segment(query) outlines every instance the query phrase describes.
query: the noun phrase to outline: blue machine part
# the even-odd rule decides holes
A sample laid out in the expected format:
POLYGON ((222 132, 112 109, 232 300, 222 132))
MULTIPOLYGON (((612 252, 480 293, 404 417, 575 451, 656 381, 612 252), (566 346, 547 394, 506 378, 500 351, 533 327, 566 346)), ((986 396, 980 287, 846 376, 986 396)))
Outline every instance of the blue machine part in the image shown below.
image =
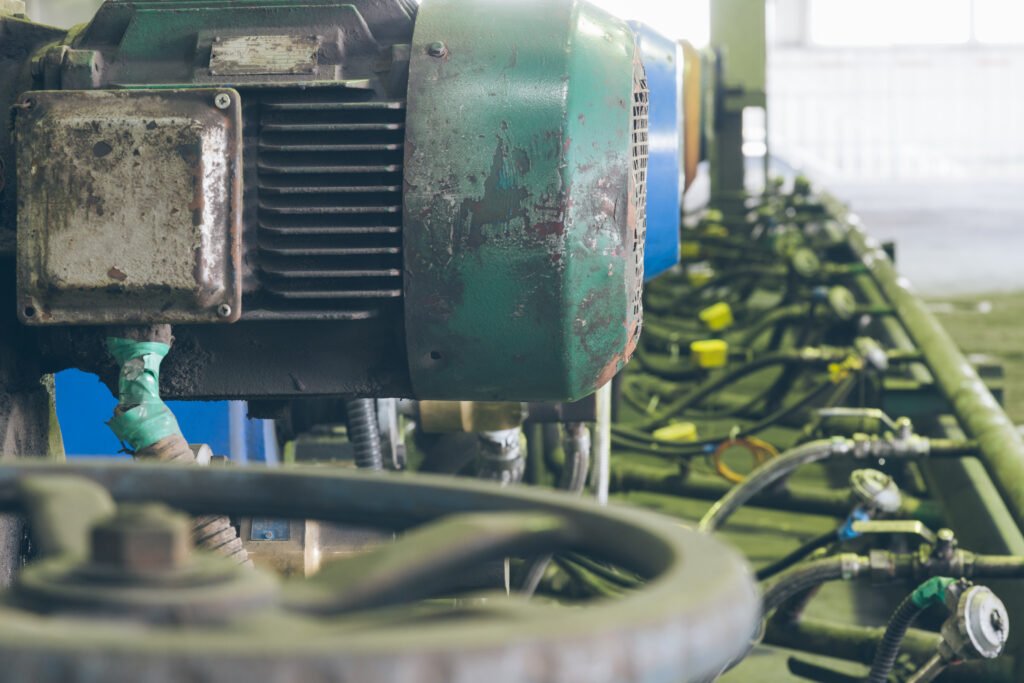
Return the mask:
MULTIPOLYGON (((201 402, 167 401, 190 443, 207 443, 215 454, 229 455, 235 461, 241 463, 277 460, 277 449, 273 434, 273 424, 263 420, 250 420, 246 418, 246 406, 244 402, 201 402)), ((122 450, 122 446, 107 424, 118 401, 95 375, 75 370, 66 370, 55 375, 57 413, 66 452, 69 457, 92 456, 110 457, 122 450)))
POLYGON ((650 280, 679 262, 681 200, 684 180, 681 168, 683 149, 682 93, 684 64, 682 49, 678 43, 640 22, 631 21, 645 70, 649 93, 649 135, 647 189, 647 237, 645 251, 645 280, 650 280))

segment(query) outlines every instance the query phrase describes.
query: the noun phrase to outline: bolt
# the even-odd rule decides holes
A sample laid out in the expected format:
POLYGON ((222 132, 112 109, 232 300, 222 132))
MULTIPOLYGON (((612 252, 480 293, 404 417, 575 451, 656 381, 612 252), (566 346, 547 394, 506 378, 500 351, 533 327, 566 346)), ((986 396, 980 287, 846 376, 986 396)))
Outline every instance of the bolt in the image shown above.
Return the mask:
POLYGON ((218 316, 225 318, 230 317, 233 311, 231 306, 227 303, 223 303, 218 306, 217 311, 218 316))
POLYGON ((1001 613, 997 610, 992 610, 990 617, 990 623, 993 629, 997 632, 1003 632, 1004 625, 1001 613))
POLYGON ((151 575, 181 568, 187 564, 191 550, 191 523, 188 517, 161 504, 120 505, 114 516, 94 527, 91 536, 90 556, 93 566, 115 569, 130 575, 151 575))
POLYGON ((952 543, 955 539, 955 534, 951 529, 947 528, 939 529, 936 535, 938 540, 943 543, 952 543))
POLYGON ((274 536, 273 532, 269 530, 263 532, 263 538, 266 540, 273 540, 274 536))
POLYGON ((444 42, 437 41, 430 44, 427 49, 427 53, 431 56, 437 58, 445 57, 448 53, 448 49, 444 42))
POLYGON ((220 93, 215 96, 214 103, 217 108, 224 110, 230 108, 232 103, 232 97, 227 93, 220 93))

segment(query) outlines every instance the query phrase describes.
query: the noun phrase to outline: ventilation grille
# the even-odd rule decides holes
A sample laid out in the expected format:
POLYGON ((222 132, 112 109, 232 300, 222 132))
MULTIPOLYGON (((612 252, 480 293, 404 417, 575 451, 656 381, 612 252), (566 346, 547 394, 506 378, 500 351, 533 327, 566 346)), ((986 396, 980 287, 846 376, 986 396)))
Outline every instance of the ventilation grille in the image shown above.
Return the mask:
MULTIPOLYGON (((644 246, 646 242, 646 190, 648 159, 648 89, 643 66, 637 58, 634 63, 633 96, 631 124, 631 151, 632 165, 630 182, 636 217, 634 251, 634 263, 636 279, 633 306, 633 319, 639 322, 642 312, 642 291, 641 284, 644 278, 644 246)), ((636 334, 639 335, 639 323, 636 327, 636 334)))
POLYGON ((354 319, 372 316, 389 301, 398 301, 402 294, 401 217, 405 102, 374 100, 371 91, 339 88, 277 91, 259 95, 259 131, 257 141, 257 249, 260 289, 257 317, 284 317, 354 319))

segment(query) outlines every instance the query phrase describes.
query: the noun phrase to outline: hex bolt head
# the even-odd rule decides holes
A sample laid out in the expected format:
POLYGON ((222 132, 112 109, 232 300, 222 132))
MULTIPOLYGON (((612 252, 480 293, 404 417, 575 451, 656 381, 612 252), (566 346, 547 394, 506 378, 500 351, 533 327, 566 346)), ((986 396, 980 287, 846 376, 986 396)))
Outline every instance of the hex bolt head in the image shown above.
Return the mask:
POLYGON ((220 93, 215 96, 214 101, 215 106, 219 109, 224 110, 230 108, 232 104, 232 100, 231 96, 227 93, 220 93))
POLYGON ((225 318, 230 317, 233 311, 231 306, 227 303, 223 303, 218 306, 217 311, 218 316, 225 318))
POLYGON ((191 522, 188 517, 161 504, 120 505, 114 516, 93 527, 91 535, 90 558, 93 565, 100 568, 116 570, 129 575, 148 575, 166 573, 183 567, 188 563, 191 552, 191 522))
POLYGON ((432 57, 439 58, 445 57, 448 53, 448 49, 444 42, 437 41, 430 44, 427 49, 427 53, 432 57))

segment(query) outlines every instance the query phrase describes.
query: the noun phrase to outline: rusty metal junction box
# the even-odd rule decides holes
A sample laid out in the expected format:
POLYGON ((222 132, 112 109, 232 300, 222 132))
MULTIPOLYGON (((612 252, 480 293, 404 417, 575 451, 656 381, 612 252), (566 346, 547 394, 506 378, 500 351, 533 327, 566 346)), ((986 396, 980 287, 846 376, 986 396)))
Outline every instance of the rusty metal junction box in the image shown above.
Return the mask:
POLYGON ((145 322, 195 323, 237 320, 241 309, 241 115, 237 91, 198 89, 157 91, 31 92, 20 101, 16 132, 19 182, 18 269, 22 321, 58 324, 145 322))

